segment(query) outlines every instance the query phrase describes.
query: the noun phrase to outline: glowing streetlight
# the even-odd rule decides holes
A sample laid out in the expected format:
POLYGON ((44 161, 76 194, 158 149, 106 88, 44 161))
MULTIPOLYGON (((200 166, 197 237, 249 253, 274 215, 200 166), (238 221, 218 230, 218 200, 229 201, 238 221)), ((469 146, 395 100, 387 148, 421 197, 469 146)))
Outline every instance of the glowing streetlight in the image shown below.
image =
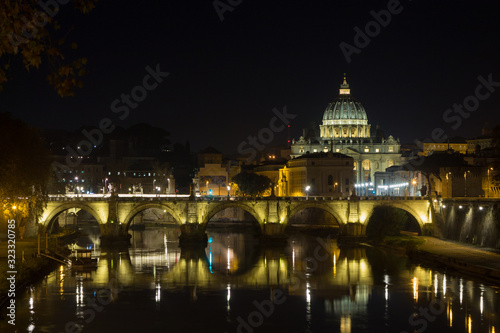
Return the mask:
POLYGON ((311 187, 309 186, 306 186, 305 188, 307 198, 309 194, 309 192, 311 187))

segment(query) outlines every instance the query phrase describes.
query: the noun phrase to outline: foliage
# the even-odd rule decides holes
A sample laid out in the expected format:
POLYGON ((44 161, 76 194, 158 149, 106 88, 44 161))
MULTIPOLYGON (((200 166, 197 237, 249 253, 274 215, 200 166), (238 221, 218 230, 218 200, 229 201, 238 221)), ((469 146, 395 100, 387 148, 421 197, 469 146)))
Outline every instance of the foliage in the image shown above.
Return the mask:
POLYGON ((233 181, 237 186, 239 192, 244 195, 253 196, 259 196, 264 194, 272 185, 271 180, 267 176, 254 174, 252 173, 242 172, 237 175, 233 177, 233 181))
MULTIPOLYGON (((58 14, 62 9, 57 1, 46 1, 40 2, 33 0, 19 1, 5 0, 0 2, 0 92, 4 84, 9 79, 8 75, 15 60, 20 61, 27 72, 35 68, 39 69, 41 64, 45 64, 49 73, 47 77, 49 84, 53 85, 57 93, 62 97, 74 95, 74 88, 82 86, 81 77, 86 74, 85 66, 87 62, 86 58, 72 58, 73 52, 78 48, 77 44, 68 40, 68 31, 61 28, 57 20, 58 14)), ((73 7, 78 11, 85 14, 93 9, 97 0, 74 0, 73 7)))
POLYGON ((381 239, 387 236, 392 236, 399 235, 401 229, 407 221, 407 216, 405 211, 386 205, 380 205, 374 207, 373 212, 368 222, 366 229, 366 234, 368 238, 377 239, 381 239))
POLYGON ((28 218, 38 218, 44 208, 47 198, 46 193, 47 185, 51 175, 51 160, 49 151, 45 148, 44 143, 38 131, 20 120, 12 119, 9 113, 0 113, 0 190, 1 210, 6 218, 20 217, 24 222, 28 218))
POLYGON ((426 192, 430 195, 432 194, 434 189, 431 188, 432 184, 429 177, 433 176, 437 178, 437 179, 441 179, 440 174, 440 168, 445 167, 457 167, 464 166, 467 164, 464 159, 462 154, 459 153, 437 152, 428 156, 424 156, 420 157, 420 161, 413 163, 411 162, 405 167, 410 170, 414 169, 421 172, 425 176, 427 180, 428 188, 426 188, 426 192))

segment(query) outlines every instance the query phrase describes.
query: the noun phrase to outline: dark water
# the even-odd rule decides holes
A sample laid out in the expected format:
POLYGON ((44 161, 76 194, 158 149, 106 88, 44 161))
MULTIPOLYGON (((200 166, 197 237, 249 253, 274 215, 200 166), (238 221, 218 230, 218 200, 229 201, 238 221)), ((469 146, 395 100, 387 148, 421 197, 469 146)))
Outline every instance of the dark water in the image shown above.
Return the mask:
MULTIPOLYGON (((301 234, 290 237, 287 247, 260 247, 252 231, 237 232, 218 228, 209 232, 209 243, 206 249, 180 250, 177 245, 178 230, 174 228, 153 228, 133 232, 132 247, 124 251, 101 251, 97 248, 94 253, 99 260, 97 270, 78 273, 62 266, 18 298, 16 332, 287 332, 493 332, 500 329, 499 289, 452 274, 413 265, 404 257, 374 248, 338 248, 335 239, 321 238, 301 234)), ((0 325, 0 332, 13 330, 3 321, 0 325)))

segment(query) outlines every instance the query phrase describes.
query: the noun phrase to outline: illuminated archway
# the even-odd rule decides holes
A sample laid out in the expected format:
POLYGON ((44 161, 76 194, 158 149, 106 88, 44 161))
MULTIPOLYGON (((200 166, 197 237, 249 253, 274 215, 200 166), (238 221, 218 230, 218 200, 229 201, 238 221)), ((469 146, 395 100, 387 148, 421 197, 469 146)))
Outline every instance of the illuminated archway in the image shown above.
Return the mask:
MULTIPOLYGON (((103 222, 101 218, 97 212, 89 206, 84 204, 78 203, 66 203, 59 206, 49 213, 43 222, 41 223, 45 226, 46 230, 49 230, 56 219, 62 213, 68 210, 73 209, 79 209, 84 211, 92 215, 100 227, 103 222)), ((102 227, 101 230, 102 233, 102 227)))
POLYGON ((135 216, 140 213, 148 209, 154 208, 159 209, 171 215, 178 225, 182 224, 181 218, 178 215, 173 209, 166 205, 165 205, 158 203, 147 203, 138 206, 131 210, 127 215, 124 221, 122 222, 126 224, 126 230, 128 230, 135 216))
POLYGON ((290 211, 290 213, 284 218, 283 222, 286 226, 287 225, 292 217, 299 212, 305 209, 311 208, 315 208, 321 210, 330 214, 336 220, 337 224, 333 226, 338 226, 340 227, 343 222, 339 214, 328 206, 323 203, 309 202, 305 202, 305 203, 298 205, 290 211))

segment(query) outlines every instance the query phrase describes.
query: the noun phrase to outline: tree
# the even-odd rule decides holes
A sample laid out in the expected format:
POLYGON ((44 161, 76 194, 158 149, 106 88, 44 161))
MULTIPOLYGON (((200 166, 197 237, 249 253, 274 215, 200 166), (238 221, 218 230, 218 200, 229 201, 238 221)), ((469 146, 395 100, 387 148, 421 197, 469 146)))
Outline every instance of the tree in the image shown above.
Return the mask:
POLYGON ((425 176, 427 183, 427 187, 422 187, 422 195, 425 191, 428 196, 430 207, 430 211, 434 229, 434 236, 440 237, 442 233, 442 224, 436 214, 433 202, 434 187, 432 187, 431 176, 433 176, 440 180, 441 180, 440 173, 440 168, 445 167, 457 167, 466 166, 467 164, 461 154, 447 151, 449 152, 436 152, 428 156, 421 157, 419 161, 415 160, 406 165, 406 168, 410 170, 418 170, 425 176))
MULTIPOLYGON (((47 80, 61 97, 74 96, 74 88, 82 86, 81 77, 86 74, 85 66, 88 59, 75 57, 72 53, 77 49, 77 44, 68 40, 68 31, 60 27, 57 16, 61 8, 60 1, 53 0, 41 1, 30 0, 22 1, 5 0, 0 3, 0 92, 4 83, 8 81, 10 69, 16 65, 16 60, 21 62, 26 71, 40 68, 40 65, 45 64, 48 70, 47 80)), ((97 0, 76 0, 72 2, 75 9, 82 13, 87 13, 93 9, 97 0)))
POLYGON ((50 153, 46 148, 38 130, 30 127, 20 120, 12 119, 10 113, 0 113, 0 189, 1 211, 6 219, 17 217, 18 226, 23 226, 28 219, 39 219, 47 201, 47 187, 51 174, 51 162, 50 153))
POLYGON ((237 186, 239 190, 243 195, 254 196, 259 196, 261 195, 272 186, 271 180, 266 176, 254 174, 252 173, 242 172, 233 177, 233 181, 237 186))
POLYGON ((415 170, 419 171, 426 177, 427 183, 427 192, 429 196, 432 196, 434 190, 432 187, 431 176, 433 176, 441 181, 440 172, 440 168, 445 167, 459 167, 467 165, 463 157, 460 153, 440 152, 436 152, 432 154, 427 156, 422 156, 419 162, 412 163, 412 161, 404 167, 409 170, 415 170))

